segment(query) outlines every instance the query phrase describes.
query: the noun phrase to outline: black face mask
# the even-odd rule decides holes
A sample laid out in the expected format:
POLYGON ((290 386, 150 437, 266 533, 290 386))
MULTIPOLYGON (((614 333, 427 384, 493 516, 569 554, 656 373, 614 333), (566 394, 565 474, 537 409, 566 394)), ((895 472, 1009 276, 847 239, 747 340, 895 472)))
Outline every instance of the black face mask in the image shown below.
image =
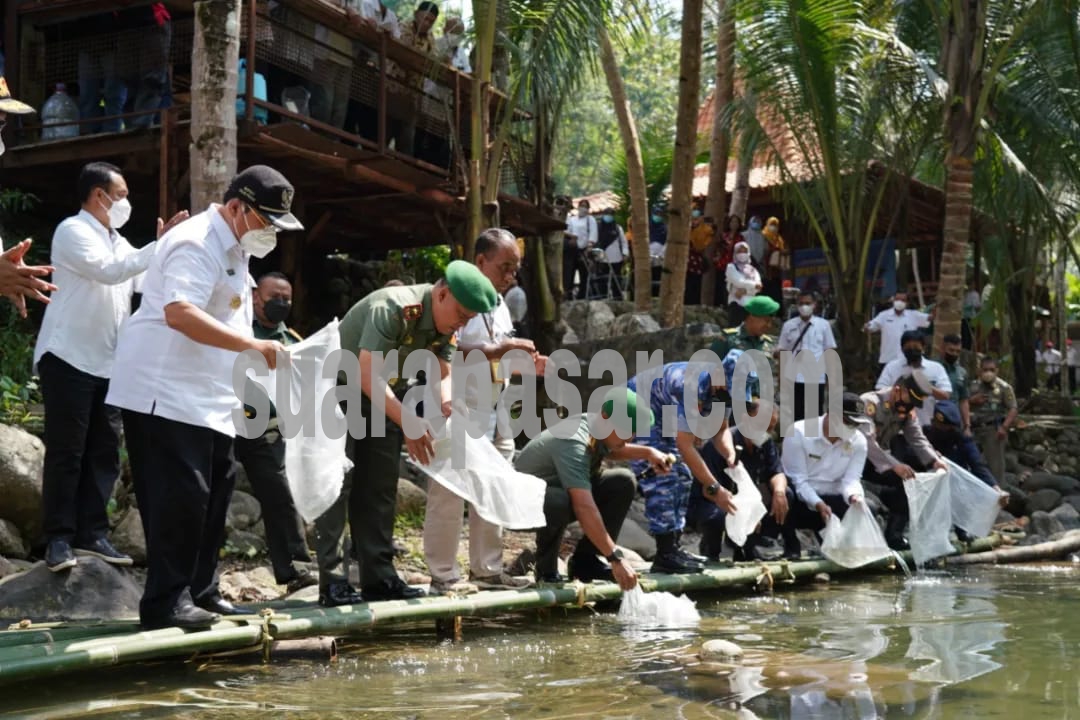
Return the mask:
POLYGON ((955 364, 958 360, 960 356, 953 354, 947 354, 943 356, 944 361, 951 365, 955 364))
POLYGON ((283 298, 276 297, 264 302, 263 307, 263 312, 267 320, 272 323, 279 323, 284 321, 289 315, 291 308, 291 302, 283 298))
POLYGON ((913 403, 895 402, 895 408, 899 413, 904 414, 910 414, 914 407, 913 403))
POLYGON ((912 348, 907 348, 903 349, 904 356, 908 362, 908 363, 913 365, 921 362, 923 355, 922 349, 912 348))

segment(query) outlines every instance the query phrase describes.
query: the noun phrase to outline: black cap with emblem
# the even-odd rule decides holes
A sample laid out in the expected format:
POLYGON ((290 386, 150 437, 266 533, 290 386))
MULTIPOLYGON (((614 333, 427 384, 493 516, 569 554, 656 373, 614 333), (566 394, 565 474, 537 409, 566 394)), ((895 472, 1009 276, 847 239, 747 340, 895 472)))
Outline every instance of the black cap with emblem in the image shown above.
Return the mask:
POLYGON ((866 405, 859 395, 851 392, 844 392, 842 403, 842 415, 844 424, 853 426, 860 424, 867 424, 871 422, 866 415, 866 405))
POLYGON ((264 165, 256 165, 243 170, 234 177, 224 197, 225 202, 235 198, 242 200, 268 219, 276 227, 285 231, 294 231, 303 230, 303 224, 290 212, 295 189, 279 171, 264 165))

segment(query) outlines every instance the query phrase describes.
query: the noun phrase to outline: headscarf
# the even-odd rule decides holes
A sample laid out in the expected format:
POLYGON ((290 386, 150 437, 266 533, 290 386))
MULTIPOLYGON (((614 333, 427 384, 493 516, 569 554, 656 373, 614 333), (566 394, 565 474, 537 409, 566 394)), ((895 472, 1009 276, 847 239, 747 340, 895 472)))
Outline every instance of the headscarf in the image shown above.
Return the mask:
POLYGON ((782 252, 785 250, 785 246, 784 241, 779 232, 779 219, 775 217, 770 217, 761 233, 773 248, 782 252), (771 228, 774 224, 776 228, 775 232, 771 228))
POLYGON ((744 241, 740 241, 735 244, 733 250, 732 261, 735 265, 737 270, 741 273, 746 273, 746 268, 751 265, 751 262, 741 263, 736 259, 740 252, 740 247, 745 249, 745 254, 750 255, 750 248, 748 243, 744 241))

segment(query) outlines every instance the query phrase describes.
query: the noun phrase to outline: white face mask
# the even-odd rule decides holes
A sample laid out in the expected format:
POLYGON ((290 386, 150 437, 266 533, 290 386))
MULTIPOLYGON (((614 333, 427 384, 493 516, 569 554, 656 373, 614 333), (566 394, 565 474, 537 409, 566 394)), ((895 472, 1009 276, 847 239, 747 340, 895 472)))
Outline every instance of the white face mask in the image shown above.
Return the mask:
MULTIPOLYGON (((112 204, 106 210, 111 228, 117 230, 121 228, 126 224, 130 217, 132 210, 131 204, 126 197, 118 200, 114 200, 110 197, 112 204)), ((106 208, 102 202, 101 207, 106 208)))
POLYGON ((239 243, 242 249, 247 253, 257 258, 263 258, 275 249, 277 232, 275 227, 271 225, 261 229, 250 229, 243 233, 240 238, 239 243))
POLYGON ((747 264, 750 259, 750 255, 747 253, 738 253, 734 255, 735 262, 742 264, 747 264))
POLYGON ((808 318, 812 316, 814 307, 812 304, 803 304, 798 307, 798 311, 800 316, 804 318, 808 318))
POLYGON ((2 136, 0 136, 0 156, 4 155, 5 150, 5 146, 3 142, 2 136))
POLYGON ((580 208, 578 210, 578 215, 580 218, 584 218, 588 217, 590 213, 588 209, 584 209, 580 208))
POLYGON ((894 310, 898 312, 901 312, 905 310, 907 306, 905 301, 901 300, 895 300, 893 304, 894 310))

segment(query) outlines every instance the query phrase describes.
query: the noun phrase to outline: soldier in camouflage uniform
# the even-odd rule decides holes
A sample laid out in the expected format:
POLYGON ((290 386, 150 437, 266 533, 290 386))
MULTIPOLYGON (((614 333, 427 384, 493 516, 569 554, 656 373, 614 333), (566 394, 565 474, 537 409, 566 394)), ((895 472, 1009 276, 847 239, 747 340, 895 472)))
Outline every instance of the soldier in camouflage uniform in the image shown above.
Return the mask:
MULTIPOLYGON (((774 394, 778 393, 777 379, 779 376, 776 358, 776 338, 768 333, 773 324, 773 317, 781 306, 769 296, 758 295, 743 306, 748 315, 738 327, 723 329, 723 336, 715 341, 710 348, 722 362, 731 350, 757 350, 768 356, 773 382, 774 394)), ((750 378, 746 387, 752 397, 761 397, 759 384, 756 378, 750 378)))
POLYGON ((654 419, 648 439, 642 439, 641 443, 678 459, 669 472, 661 474, 646 474, 649 463, 643 460, 633 463, 631 467, 639 477, 638 485, 645 499, 649 533, 656 538, 657 550, 651 571, 657 573, 694 573, 703 571, 705 558, 684 552, 679 545, 679 537, 685 525, 691 487, 695 477, 701 484, 706 497, 726 512, 734 512, 733 495, 722 486, 703 460, 686 414, 687 403, 696 403, 700 415, 711 413, 714 398, 730 404, 726 390, 722 387, 713 388, 710 375, 704 372, 697 378, 685 377, 690 365, 686 361, 665 364, 661 377, 653 381, 651 388, 637 387, 644 380, 638 377, 631 378, 627 386, 632 391, 648 395, 654 419), (667 404, 677 408, 677 431, 675 437, 664 437, 662 426, 663 408, 667 404))
POLYGON ((980 448, 994 478, 1000 483, 1004 480, 1005 466, 1004 454, 1009 430, 1015 422, 1018 412, 1017 402, 1013 388, 997 375, 997 363, 993 357, 984 357, 981 363, 979 380, 972 384, 969 401, 972 409, 971 422, 974 439, 980 448))
MULTIPOLYGON (((409 353, 427 349, 438 355, 443 377, 447 376, 456 346, 456 332, 478 313, 491 312, 499 298, 493 285, 475 265, 460 260, 449 264, 445 278, 434 284, 379 288, 361 300, 344 316, 339 328, 342 350, 357 353, 361 367, 362 413, 366 428, 365 437, 353 440, 353 469, 338 500, 316 523, 316 551, 319 559, 320 605, 333 606, 389 599, 412 599, 425 593, 404 583, 393 566, 393 530, 401 448, 403 443, 402 418, 412 412, 401 405, 409 383, 399 376, 409 353), (389 388, 377 384, 371 376, 372 353, 398 350, 397 379, 391 380, 389 388), (348 583, 347 559, 343 546, 346 512, 361 566, 362 597, 348 583), (382 437, 373 436, 371 393, 385 393, 385 430, 382 437)), ((417 440, 404 440, 411 457, 426 465, 434 455, 432 438, 429 432, 417 440)), ((442 397, 444 409, 449 399, 442 397)))

